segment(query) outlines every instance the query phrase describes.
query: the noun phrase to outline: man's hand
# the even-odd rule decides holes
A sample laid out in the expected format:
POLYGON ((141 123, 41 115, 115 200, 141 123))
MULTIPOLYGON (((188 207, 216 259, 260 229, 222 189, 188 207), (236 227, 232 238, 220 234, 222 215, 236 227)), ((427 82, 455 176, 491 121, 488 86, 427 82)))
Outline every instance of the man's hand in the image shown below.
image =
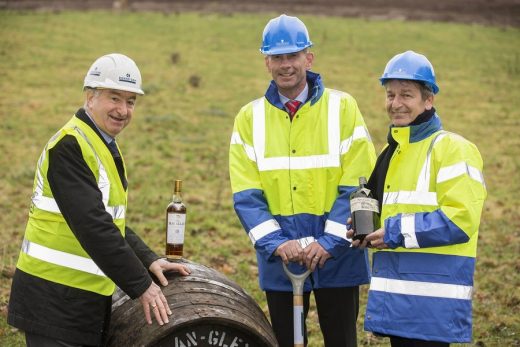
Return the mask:
POLYGON ((180 274, 185 276, 190 274, 191 270, 187 266, 180 264, 168 261, 164 259, 158 259, 152 263, 149 267, 149 271, 152 272, 163 286, 167 286, 168 282, 166 278, 163 273, 170 271, 179 272, 180 274))
POLYGON ((166 299, 159 286, 153 282, 152 282, 150 286, 139 298, 144 310, 146 320, 148 324, 152 324, 151 314, 150 311, 152 311, 159 325, 163 325, 169 322, 168 315, 171 315, 172 313, 169 307, 166 299))
POLYGON ((389 247, 384 243, 385 228, 381 228, 366 236, 363 242, 367 244, 371 247, 379 249, 384 249, 389 247))
MULTIPOLYGON (((384 249, 389 247, 384 243, 385 228, 383 227, 366 236, 362 242, 359 240, 353 240, 351 244, 352 247, 359 248, 363 249, 367 247, 371 248, 384 249)), ((346 235, 347 238, 351 240, 354 235, 354 230, 348 229, 346 235)), ((351 218, 348 218, 347 224, 351 224, 351 218)))
MULTIPOLYGON (((159 325, 162 325, 169 322, 168 315, 172 314, 167 301, 159 286, 153 282, 150 286, 139 298, 144 310, 146 320, 148 324, 152 324, 151 313, 152 311, 159 325)), ((190 269, 185 265, 169 262, 164 259, 158 259, 150 265, 149 269, 157 278, 164 287, 169 284, 163 273, 165 271, 175 271, 185 276, 191 273, 190 269)))
POLYGON ((274 254, 281 257, 282 261, 287 265, 290 262, 298 262, 301 266, 303 263, 303 249, 300 244, 297 240, 291 240, 281 244, 276 250, 274 254))
POLYGON ((332 256, 317 242, 312 242, 303 250, 305 263, 306 267, 313 272, 318 264, 321 269, 323 267, 327 259, 328 259, 332 256))

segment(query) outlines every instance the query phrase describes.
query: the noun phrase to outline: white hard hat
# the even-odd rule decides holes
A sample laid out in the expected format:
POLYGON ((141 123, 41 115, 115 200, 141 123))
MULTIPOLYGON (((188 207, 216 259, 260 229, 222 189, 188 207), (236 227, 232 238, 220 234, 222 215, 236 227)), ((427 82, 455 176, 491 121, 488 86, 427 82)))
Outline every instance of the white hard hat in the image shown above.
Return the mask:
POLYGON ((141 88, 141 75, 137 66, 133 60, 123 54, 113 53, 98 58, 92 65, 85 76, 84 83, 84 88, 88 87, 93 88, 102 88, 126 91, 133 92, 141 95, 145 94, 141 88))

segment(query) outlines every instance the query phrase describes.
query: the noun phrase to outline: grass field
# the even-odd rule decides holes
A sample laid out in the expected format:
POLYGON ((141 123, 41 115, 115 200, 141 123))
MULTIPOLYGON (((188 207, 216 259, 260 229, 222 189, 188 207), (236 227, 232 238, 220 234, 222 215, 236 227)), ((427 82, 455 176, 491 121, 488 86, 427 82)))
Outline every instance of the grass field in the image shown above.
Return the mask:
MULTIPOLYGON (((252 247, 232 209, 227 163, 228 144, 234 116, 242 105, 263 94, 270 79, 258 50, 264 25, 275 13, 231 15, 87 12, 35 13, 37 12, 0 12, 0 270, 0 346, 22 346, 22 335, 5 323, 11 278, 23 234, 32 188, 35 163, 46 141, 83 103, 82 82, 88 66, 99 56, 112 52, 124 53, 133 58, 140 67, 147 95, 139 100, 134 120, 118 139, 126 158, 130 181, 129 223, 158 253, 162 252, 164 210, 171 196, 174 179, 182 179, 189 212, 184 256, 192 260, 215 268, 240 284, 268 312, 263 293, 258 290, 256 260, 252 247)), ((426 22, 372 21, 330 17, 302 16, 310 31, 316 57, 313 70, 321 73, 326 86, 346 91, 356 97, 378 151, 384 143, 388 124, 383 107, 384 93, 377 80, 389 58, 397 53, 410 49, 426 54, 435 67, 440 88, 435 104, 446 129, 459 133, 477 144, 484 159, 488 196, 481 224, 474 299, 474 346, 520 346, 520 173, 520 33, 518 29, 426 22)), ((386 342, 361 331, 367 288, 363 287, 359 339, 361 345, 384 346, 386 342)), ((308 323, 310 327, 310 346, 322 346, 316 314, 311 312, 308 323)))

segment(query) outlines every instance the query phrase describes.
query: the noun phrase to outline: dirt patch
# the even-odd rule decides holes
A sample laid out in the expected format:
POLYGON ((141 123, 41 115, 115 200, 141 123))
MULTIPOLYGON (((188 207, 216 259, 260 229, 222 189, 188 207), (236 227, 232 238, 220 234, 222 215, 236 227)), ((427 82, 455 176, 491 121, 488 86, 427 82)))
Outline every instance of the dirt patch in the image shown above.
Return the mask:
POLYGON ((405 0, 292 0, 290 4, 276 0, 156 0, 148 1, 132 0, 0 0, 0 9, 24 9, 58 11, 69 9, 108 9, 138 11, 152 11, 173 12, 194 11, 224 13, 251 12, 297 13, 316 14, 377 19, 425 20, 448 22, 474 23, 488 25, 520 27, 520 0, 443 0, 427 1, 405 0))

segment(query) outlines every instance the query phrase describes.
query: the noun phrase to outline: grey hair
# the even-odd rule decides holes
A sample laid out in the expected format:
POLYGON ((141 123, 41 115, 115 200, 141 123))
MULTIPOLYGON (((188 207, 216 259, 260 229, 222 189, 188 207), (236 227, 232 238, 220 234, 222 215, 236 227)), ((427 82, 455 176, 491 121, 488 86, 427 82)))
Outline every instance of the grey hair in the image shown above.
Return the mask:
MULTIPOLYGON (((429 97, 434 96, 433 88, 430 84, 420 81, 404 79, 398 81, 404 81, 412 83, 418 86, 418 87, 420 91, 422 100, 424 101, 428 99, 429 97)), ((390 80, 386 80, 383 84, 384 87, 386 87, 387 83, 393 79, 388 79, 390 80)))
MULTIPOLYGON (((102 91, 103 90, 89 87, 85 87, 84 90, 85 92, 94 94, 96 97, 100 95, 102 91)), ((83 107, 85 109, 89 108, 88 107, 87 104, 87 100, 85 100, 83 107)))

